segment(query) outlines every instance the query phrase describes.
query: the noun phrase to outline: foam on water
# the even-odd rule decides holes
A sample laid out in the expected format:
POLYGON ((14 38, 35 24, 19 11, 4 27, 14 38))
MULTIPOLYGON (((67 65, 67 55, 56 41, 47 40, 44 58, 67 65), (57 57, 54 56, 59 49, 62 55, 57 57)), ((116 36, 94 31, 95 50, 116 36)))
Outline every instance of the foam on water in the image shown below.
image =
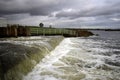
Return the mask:
MULTIPOLYGON (((54 68, 55 67, 51 64, 53 64, 57 61, 63 56, 67 53, 69 52, 69 46, 70 40, 68 39, 66 39, 62 41, 60 45, 56 47, 54 51, 51 52, 51 55, 46 56, 33 70, 33 72, 32 72, 25 77, 24 79, 27 80, 38 80, 42 79, 47 80, 49 77, 49 80, 51 79, 52 80, 57 80, 53 77, 50 78, 50 76, 47 77, 46 75, 44 77, 40 76, 40 73, 43 71, 47 71, 48 70, 48 72, 46 72, 47 75, 48 73, 49 75, 49 70, 53 70, 54 71, 53 67, 54 68)), ((65 65, 64 64, 64 63, 61 62, 61 64, 65 65)))
POLYGON ((38 48, 40 46, 46 47, 50 49, 53 49, 49 43, 46 41, 50 41, 48 40, 52 38, 44 37, 45 36, 40 37, 36 36, 38 37, 34 36, 36 37, 26 37, 12 38, 8 38, 7 40, 7 38, 4 40, 0 40, 0 43, 10 43, 15 44, 22 45, 30 47, 37 47, 38 48))
POLYGON ((110 44, 105 42, 106 41, 92 39, 90 38, 67 38, 63 40, 55 49, 40 62, 34 68, 28 75, 24 76, 23 80, 119 80, 120 78, 120 72, 119 74, 120 68, 119 64, 120 58, 120 57, 112 52, 117 51, 119 51, 119 49, 111 49, 104 46, 110 44), (111 55, 105 55, 108 54, 111 53, 111 55))

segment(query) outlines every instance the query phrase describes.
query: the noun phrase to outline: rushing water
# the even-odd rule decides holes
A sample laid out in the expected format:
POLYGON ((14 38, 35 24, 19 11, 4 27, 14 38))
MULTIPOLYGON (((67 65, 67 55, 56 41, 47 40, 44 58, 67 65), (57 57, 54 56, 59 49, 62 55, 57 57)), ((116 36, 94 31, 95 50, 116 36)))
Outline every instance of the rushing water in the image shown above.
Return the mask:
POLYGON ((66 38, 52 51, 50 55, 48 55, 37 64, 32 71, 28 75, 24 76, 23 80, 120 80, 120 36, 120 32, 108 32, 102 31, 96 32, 98 31, 92 31, 95 33, 100 35, 98 36, 94 36, 86 38, 80 37, 82 38, 66 38))

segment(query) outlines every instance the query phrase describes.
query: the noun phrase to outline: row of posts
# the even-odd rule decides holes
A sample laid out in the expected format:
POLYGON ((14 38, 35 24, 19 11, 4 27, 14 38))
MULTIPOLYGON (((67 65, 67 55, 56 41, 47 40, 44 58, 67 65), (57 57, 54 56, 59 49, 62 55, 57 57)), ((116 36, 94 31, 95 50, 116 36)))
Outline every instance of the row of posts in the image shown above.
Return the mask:
POLYGON ((31 35, 30 32, 30 28, 22 26, 18 26, 14 25, 10 26, 9 25, 6 27, 0 27, 0 37, 12 37, 25 36, 30 36, 31 35))

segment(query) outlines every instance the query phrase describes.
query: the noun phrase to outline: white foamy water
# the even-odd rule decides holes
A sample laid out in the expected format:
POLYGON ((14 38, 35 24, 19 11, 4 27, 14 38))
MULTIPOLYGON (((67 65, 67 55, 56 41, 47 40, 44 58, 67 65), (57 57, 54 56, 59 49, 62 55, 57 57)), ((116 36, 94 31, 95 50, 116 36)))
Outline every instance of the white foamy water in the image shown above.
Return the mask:
POLYGON ((116 41, 112 42, 108 40, 99 39, 96 37, 92 38, 67 38, 62 41, 53 51, 38 63, 30 73, 23 77, 23 80, 120 80, 120 49, 117 47, 120 47, 119 45, 116 45, 116 41))
MULTIPOLYGON (((66 39, 62 41, 60 45, 55 48, 56 49, 52 51, 50 55, 48 55, 36 66, 35 67, 31 73, 29 73, 25 78, 24 76, 24 80, 41 80, 39 79, 43 80, 41 79, 49 80, 47 79, 52 80, 56 80, 56 78, 55 77, 51 77, 46 75, 44 76, 40 76, 40 72, 41 73, 45 71, 49 70, 55 72, 53 71, 57 72, 53 69, 56 67, 52 65, 57 62, 58 60, 59 62, 59 59, 66 55, 70 50, 69 43, 70 45, 70 40, 68 39, 66 39)), ((62 62, 61 63, 62 65, 66 65, 62 62)), ((49 71, 48 72, 49 75, 49 71)), ((47 75, 47 72, 46 73, 47 75)))
POLYGON ((19 38, 6 38, 6 39, 0 40, 0 43, 12 43, 12 44, 17 44, 17 45, 24 45, 24 46, 28 46, 28 47, 37 47, 37 48, 41 48, 41 46, 46 47, 46 49, 48 48, 48 49, 50 49, 50 50, 54 48, 50 45, 48 41, 50 41, 50 39, 52 39, 52 37, 50 38, 50 37, 39 36, 39 37, 38 36, 34 36, 34 37, 19 37, 19 38), (40 47, 39 46, 40 46, 40 47))

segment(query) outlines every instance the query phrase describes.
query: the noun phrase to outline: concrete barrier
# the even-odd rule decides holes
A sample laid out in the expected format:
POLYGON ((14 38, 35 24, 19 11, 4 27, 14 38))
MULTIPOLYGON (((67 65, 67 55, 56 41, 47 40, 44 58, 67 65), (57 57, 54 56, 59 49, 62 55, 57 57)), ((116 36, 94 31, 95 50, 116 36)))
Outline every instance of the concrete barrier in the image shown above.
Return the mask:
POLYGON ((26 27, 13 25, 12 26, 2 27, 0 27, 0 37, 12 37, 25 36, 30 36, 30 31, 29 27, 26 27))
POLYGON ((29 27, 19 26, 18 26, 17 30, 18 36, 30 36, 30 28, 29 27))

